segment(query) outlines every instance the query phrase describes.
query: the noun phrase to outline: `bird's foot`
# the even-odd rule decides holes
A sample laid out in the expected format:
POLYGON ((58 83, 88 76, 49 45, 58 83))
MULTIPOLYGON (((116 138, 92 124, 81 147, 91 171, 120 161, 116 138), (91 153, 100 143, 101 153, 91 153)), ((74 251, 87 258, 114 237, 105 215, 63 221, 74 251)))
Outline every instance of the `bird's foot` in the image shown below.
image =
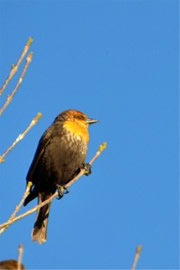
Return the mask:
POLYGON ((65 194, 69 193, 68 187, 67 189, 65 186, 61 185, 57 185, 58 195, 57 199, 60 200, 64 195, 65 194))
POLYGON ((91 174, 92 170, 91 169, 91 165, 89 163, 85 163, 83 169, 86 171, 83 173, 87 176, 89 176, 91 174))

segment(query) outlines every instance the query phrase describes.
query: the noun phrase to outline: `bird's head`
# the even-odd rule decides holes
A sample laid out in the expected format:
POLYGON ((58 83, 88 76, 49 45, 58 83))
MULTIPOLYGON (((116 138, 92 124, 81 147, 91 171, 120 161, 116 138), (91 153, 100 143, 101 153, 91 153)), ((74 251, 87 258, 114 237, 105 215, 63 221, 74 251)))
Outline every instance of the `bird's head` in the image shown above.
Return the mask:
POLYGON ((84 113, 77 110, 67 110, 63 112, 57 117, 62 121, 63 121, 63 127, 67 130, 73 133, 78 136, 83 137, 88 143, 89 138, 88 133, 88 129, 89 125, 95 123, 99 121, 92 118, 90 118, 85 114, 84 113))
POLYGON ((57 117, 60 118, 65 122, 66 121, 75 122, 85 127, 88 127, 90 123, 91 124, 98 122, 99 121, 92 118, 90 118, 85 114, 84 113, 77 110, 67 110, 63 112, 57 117))

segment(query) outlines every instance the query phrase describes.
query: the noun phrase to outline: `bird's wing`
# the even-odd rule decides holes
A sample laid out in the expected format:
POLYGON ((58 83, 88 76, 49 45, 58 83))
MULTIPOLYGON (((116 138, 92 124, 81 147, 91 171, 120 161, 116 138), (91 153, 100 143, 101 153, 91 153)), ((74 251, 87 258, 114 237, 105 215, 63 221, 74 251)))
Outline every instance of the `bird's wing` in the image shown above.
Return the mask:
POLYGON ((36 151, 31 165, 28 172, 26 178, 28 183, 29 181, 33 182, 33 174, 36 168, 38 163, 42 156, 47 146, 50 142, 51 137, 52 135, 53 125, 51 125, 45 132, 42 136, 40 140, 36 151))

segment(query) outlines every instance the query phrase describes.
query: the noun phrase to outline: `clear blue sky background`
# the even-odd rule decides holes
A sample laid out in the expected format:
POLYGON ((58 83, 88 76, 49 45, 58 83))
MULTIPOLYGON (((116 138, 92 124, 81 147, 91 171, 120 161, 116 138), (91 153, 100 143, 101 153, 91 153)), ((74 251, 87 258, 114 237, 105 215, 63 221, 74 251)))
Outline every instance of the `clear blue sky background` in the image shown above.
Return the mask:
MULTIPOLYGON (((34 57, 21 86, 13 101, 0 118, 0 154, 4 152, 16 137, 29 123, 39 110, 44 116, 24 139, 6 158, 6 162, 0 165, 1 188, 0 193, 0 223, 6 221, 24 192, 26 175, 41 135, 59 113, 66 109, 73 108, 81 110, 90 116, 99 119, 99 123, 90 127, 91 140, 89 146, 88 160, 94 155, 100 143, 107 140, 108 148, 95 163, 91 177, 84 177, 70 188, 70 192, 62 201, 54 200, 49 218, 48 241, 43 245, 31 242, 31 232, 35 217, 35 213, 12 225, 0 238, 0 259, 17 258, 17 248, 19 243, 23 243, 25 249, 23 259, 25 266, 32 269, 56 268, 107 268, 130 269, 137 245, 142 243, 143 249, 137 269, 178 269, 178 214, 178 97, 178 1, 173 0, 65 1, 20 1, 0 0, 0 85, 6 79, 11 64, 15 63, 29 36, 35 38, 32 47, 34 57)), ((14 86, 22 69, 23 64, 0 99, 1 106, 14 86)), ((35 201, 21 211, 22 212, 35 205, 35 201)))

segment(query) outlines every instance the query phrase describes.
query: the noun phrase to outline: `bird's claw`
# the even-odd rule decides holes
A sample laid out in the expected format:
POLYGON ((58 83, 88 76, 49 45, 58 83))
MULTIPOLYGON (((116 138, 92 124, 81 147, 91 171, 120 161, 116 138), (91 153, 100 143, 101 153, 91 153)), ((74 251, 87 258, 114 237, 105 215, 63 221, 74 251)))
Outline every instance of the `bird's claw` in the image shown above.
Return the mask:
POLYGON ((85 163, 87 164, 84 164, 84 171, 85 169, 84 173, 87 177, 88 176, 91 174, 92 170, 91 169, 91 165, 89 163, 85 163))
POLYGON ((64 195, 65 194, 69 193, 68 187, 67 189, 65 186, 61 185, 57 185, 58 195, 57 199, 60 200, 64 195))

